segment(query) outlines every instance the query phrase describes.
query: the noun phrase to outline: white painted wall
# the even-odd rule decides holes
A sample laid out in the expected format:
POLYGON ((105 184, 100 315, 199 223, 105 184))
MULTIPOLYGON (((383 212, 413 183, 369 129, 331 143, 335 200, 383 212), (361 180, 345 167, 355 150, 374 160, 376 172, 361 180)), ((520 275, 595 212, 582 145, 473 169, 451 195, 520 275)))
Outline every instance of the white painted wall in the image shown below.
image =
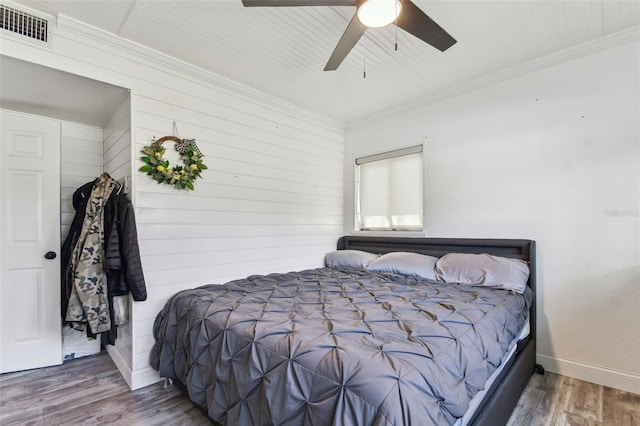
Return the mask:
POLYGON ((640 393, 640 145, 640 43, 636 41, 544 69, 467 94, 375 121, 352 124, 345 134, 345 232, 353 232, 353 161, 354 157, 424 142, 426 163, 425 218, 429 237, 497 237, 530 238, 538 241, 538 361, 551 371, 640 393))
POLYGON ((72 202, 73 194, 77 188, 101 175, 103 169, 102 154, 102 129, 98 127, 62 121, 61 126, 61 242, 65 240, 70 226, 75 215, 75 210, 72 202))
POLYGON ((105 125, 105 169, 117 177, 127 174, 127 157, 131 160, 132 196, 136 212, 141 253, 149 297, 147 301, 133 303, 131 329, 121 335, 121 350, 111 352, 126 380, 133 389, 157 381, 157 375, 148 365, 149 352, 153 343, 151 332, 154 318, 169 296, 181 289, 207 283, 218 283, 250 274, 292 270, 320 266, 326 252, 334 249, 336 241, 343 231, 343 124, 265 95, 79 23, 59 15, 52 47, 42 47, 0 35, 2 54, 131 89, 131 107, 130 152, 110 146, 111 125, 105 125), (158 185, 148 177, 138 172, 140 151, 152 138, 171 134, 174 120, 182 137, 195 138, 209 168, 197 183, 195 192, 179 191, 165 185, 158 185))

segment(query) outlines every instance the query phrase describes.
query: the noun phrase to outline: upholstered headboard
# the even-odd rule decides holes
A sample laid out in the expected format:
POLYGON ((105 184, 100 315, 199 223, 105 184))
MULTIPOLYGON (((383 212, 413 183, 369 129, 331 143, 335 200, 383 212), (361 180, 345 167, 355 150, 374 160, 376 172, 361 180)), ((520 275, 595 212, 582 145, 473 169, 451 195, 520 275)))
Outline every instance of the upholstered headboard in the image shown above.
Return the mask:
POLYGON ((462 253, 487 253, 499 256, 522 259, 531 263, 535 255, 535 241, 524 239, 500 239, 448 238, 426 238, 392 237, 345 236, 339 239, 337 246, 339 250, 345 249, 360 250, 379 254, 402 250, 435 256, 439 257, 447 253, 455 252, 462 253))

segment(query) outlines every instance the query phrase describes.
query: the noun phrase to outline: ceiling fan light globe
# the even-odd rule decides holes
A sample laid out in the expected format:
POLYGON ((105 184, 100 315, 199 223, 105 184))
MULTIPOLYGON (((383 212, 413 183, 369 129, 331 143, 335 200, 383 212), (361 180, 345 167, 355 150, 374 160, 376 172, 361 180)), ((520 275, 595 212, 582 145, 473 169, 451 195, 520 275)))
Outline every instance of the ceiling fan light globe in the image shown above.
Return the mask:
POLYGON ((372 28, 376 28, 383 27, 395 21, 401 10, 401 4, 399 0, 368 0, 359 6, 357 13, 358 18, 363 25, 372 28))

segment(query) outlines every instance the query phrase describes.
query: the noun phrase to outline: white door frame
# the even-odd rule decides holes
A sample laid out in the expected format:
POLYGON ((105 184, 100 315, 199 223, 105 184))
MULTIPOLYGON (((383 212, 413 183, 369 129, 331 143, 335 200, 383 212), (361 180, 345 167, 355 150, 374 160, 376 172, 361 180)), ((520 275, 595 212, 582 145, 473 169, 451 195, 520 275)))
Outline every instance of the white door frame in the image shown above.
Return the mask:
POLYGON ((0 110, 0 352, 0 373, 62 364, 62 334, 60 308, 60 145, 60 121, 31 115, 0 110))

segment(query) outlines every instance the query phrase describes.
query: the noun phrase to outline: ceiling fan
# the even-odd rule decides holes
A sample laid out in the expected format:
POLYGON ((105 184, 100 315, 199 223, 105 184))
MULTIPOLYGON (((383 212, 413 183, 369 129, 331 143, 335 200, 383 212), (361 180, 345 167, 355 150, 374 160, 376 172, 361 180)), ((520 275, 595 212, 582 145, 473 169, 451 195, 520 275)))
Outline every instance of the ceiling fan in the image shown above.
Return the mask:
POLYGON ((456 43, 457 41, 410 0, 242 0, 244 7, 286 7, 309 6, 356 6, 356 12, 338 43, 323 71, 336 70, 367 29, 385 26, 394 23, 400 28, 443 52, 456 43))

